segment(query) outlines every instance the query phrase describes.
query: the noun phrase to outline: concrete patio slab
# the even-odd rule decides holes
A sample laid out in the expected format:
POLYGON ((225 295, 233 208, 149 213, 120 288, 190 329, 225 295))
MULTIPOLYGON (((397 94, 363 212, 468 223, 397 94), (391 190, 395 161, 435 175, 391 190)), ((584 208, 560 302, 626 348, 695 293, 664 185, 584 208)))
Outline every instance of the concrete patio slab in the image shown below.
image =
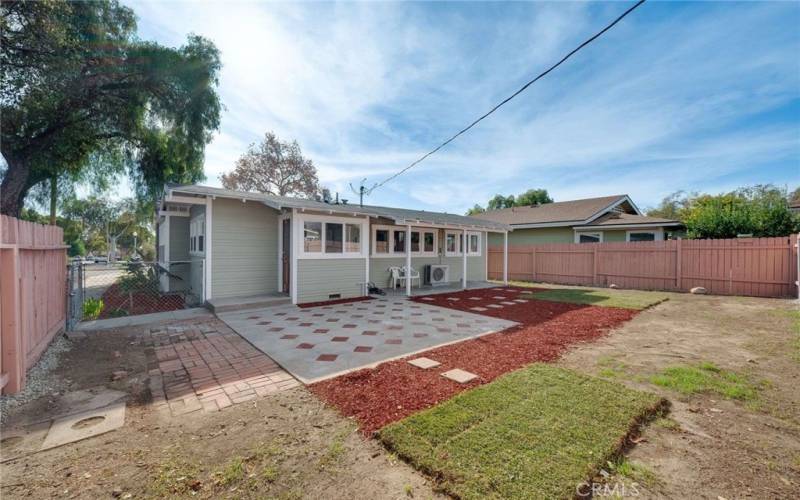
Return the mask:
POLYGON ((443 373, 441 375, 446 378, 462 384, 467 383, 477 378, 477 375, 467 371, 460 369, 454 369, 443 373))
POLYGON ((421 357, 408 361, 408 363, 419 368, 423 369, 427 369, 434 368, 442 364, 438 362, 429 358, 421 357))
POLYGON ((311 383, 358 369, 374 366, 386 361, 415 354, 436 347, 499 331, 514 326, 514 322, 412 301, 399 297, 306 308, 301 308, 292 305, 219 314, 220 319, 303 383, 311 383))
POLYGON ((213 318, 213 313, 202 307, 170 311, 114 318, 89 321, 85 321, 78 324, 75 329, 79 331, 98 330, 123 328, 125 327, 170 321, 206 318, 213 318))
POLYGON ((125 417, 125 403, 117 403, 107 407, 71 415, 54 421, 42 445, 42 450, 51 448, 78 441, 109 432, 123 426, 125 417))

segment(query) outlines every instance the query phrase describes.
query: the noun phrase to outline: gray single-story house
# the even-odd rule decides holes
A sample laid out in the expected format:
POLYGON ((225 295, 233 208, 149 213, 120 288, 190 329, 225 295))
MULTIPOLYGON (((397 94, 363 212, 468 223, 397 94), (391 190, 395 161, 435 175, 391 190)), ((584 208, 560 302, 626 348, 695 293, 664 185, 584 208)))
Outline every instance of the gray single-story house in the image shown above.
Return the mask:
MULTIPOLYGON (((525 206, 489 211, 473 216, 484 220, 507 224, 513 228, 513 232, 508 235, 508 242, 512 245, 526 245, 548 243, 582 243, 648 241, 661 241, 683 234, 684 226, 679 220, 645 216, 627 194, 610 196, 550 203, 531 206, 525 206)), ((489 241, 492 245, 504 243, 502 237, 491 236, 489 241)))
MULTIPOLYGON (((494 232, 506 235, 512 228, 506 223, 445 213, 331 202, 237 191, 197 185, 167 186, 158 204, 157 223, 157 251, 160 267, 166 271, 159 276, 162 292, 187 291, 203 304, 218 299, 283 294, 296 304, 358 297, 368 294, 367 282, 373 282, 379 287, 389 287, 391 282, 390 267, 410 266, 421 275, 413 284, 446 284, 468 288, 468 282, 486 282, 488 234, 494 232)), ((408 280, 403 284, 408 295, 412 293, 412 283, 408 280)))

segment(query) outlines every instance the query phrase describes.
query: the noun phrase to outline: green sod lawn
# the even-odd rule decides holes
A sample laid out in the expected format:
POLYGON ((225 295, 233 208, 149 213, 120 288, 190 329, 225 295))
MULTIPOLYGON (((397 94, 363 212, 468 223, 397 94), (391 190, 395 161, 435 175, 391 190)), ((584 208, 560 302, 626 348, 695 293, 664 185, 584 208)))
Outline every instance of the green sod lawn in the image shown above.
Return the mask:
POLYGON ((582 375, 572 371, 544 364, 534 364, 528 367, 508 374, 490 383, 460 394, 446 402, 383 428, 379 433, 380 439, 399 456, 435 478, 445 492, 461 498, 573 498, 578 485, 590 479, 618 455, 629 433, 635 432, 639 425, 667 409, 667 401, 652 394, 632 390, 616 383, 582 375))
POLYGON ((759 391, 764 384, 755 382, 746 376, 732 371, 724 370, 709 362, 704 362, 694 366, 674 366, 666 368, 662 373, 652 376, 651 380, 654 384, 674 390, 688 395, 698 393, 715 393, 729 399, 748 401, 756 399, 759 391))
POLYGON ((577 289, 553 289, 522 294, 522 298, 528 298, 560 302, 622 308, 640 310, 667 300, 668 294, 656 292, 624 290, 602 290, 575 288, 577 289))

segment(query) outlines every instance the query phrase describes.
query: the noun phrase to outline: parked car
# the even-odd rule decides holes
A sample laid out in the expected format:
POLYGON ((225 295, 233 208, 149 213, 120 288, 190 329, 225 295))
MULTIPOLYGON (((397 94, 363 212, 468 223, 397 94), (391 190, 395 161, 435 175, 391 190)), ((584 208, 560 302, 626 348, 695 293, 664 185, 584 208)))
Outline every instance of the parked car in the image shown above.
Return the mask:
POLYGON ((99 255, 94 257, 94 263, 100 263, 107 264, 108 262, 108 257, 103 255, 99 255))

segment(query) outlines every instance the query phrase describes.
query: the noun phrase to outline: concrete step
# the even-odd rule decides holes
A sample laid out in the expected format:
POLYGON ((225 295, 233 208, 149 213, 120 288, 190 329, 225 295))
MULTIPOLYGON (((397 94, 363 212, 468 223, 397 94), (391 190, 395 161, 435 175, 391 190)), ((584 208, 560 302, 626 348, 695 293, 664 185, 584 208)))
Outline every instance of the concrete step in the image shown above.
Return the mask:
POLYGON ((228 312, 279 306, 291 304, 291 299, 288 295, 280 294, 269 294, 262 295, 235 297, 211 299, 208 302, 209 309, 216 314, 228 312))

